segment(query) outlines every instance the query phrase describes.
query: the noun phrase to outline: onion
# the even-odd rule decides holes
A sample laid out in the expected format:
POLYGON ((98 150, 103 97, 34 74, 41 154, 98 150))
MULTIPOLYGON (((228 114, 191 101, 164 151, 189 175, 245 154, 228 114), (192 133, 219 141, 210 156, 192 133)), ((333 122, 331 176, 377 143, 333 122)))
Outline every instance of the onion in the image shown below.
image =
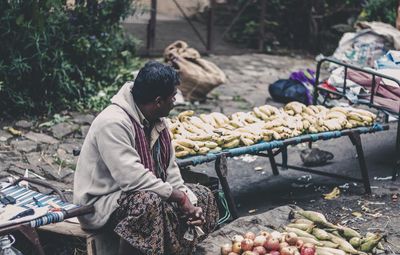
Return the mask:
POLYGON ((250 232, 247 232, 244 236, 244 238, 247 238, 253 240, 255 239, 255 234, 254 233, 249 231, 250 232))
POLYGON ((234 235, 232 238, 232 243, 239 242, 239 243, 243 241, 244 239, 244 237, 240 235, 234 235))
POLYGON ((266 231, 260 231, 259 236, 264 236, 268 239, 270 237, 270 233, 266 231))
POLYGON ((278 251, 273 251, 269 252, 269 255, 278 255, 282 254, 278 251))
POLYGON ((300 251, 303 246, 304 245, 304 241, 300 239, 298 239, 296 245, 296 246, 300 251))
POLYGON ((279 250, 280 248, 280 244, 278 239, 274 238, 269 238, 264 244, 263 246, 269 251, 279 250))
POLYGON ((232 253, 232 245, 230 244, 225 244, 221 246, 221 255, 228 255, 231 251, 232 253))
POLYGON ((282 235, 283 234, 277 231, 274 231, 269 235, 273 238, 275 238, 279 240, 280 241, 281 241, 282 235))
POLYGON ((233 252, 231 252, 227 255, 238 255, 240 254, 233 252))
POLYGON ((242 255, 257 255, 259 254, 252 251, 244 251, 246 252, 242 253, 242 255))
POLYGON ((296 251, 298 250, 292 247, 288 246, 289 247, 283 247, 280 251, 281 254, 279 255, 295 255, 295 251, 296 251))
POLYGON ((288 244, 292 246, 292 245, 296 245, 298 238, 297 234, 292 232, 290 232, 285 235, 285 240, 288 244))
POLYGON ((241 243, 239 242, 235 242, 234 244, 233 242, 232 248, 232 252, 234 252, 240 254, 241 252, 241 243))
POLYGON ((254 240, 254 244, 252 245, 257 246, 264 246, 262 245, 266 242, 267 238, 265 236, 261 235, 257 236, 256 236, 254 240))
POLYGON ((305 248, 301 250, 301 255, 315 255, 315 249, 308 247, 305 248))
POLYGON ((315 245, 311 243, 304 243, 302 247, 302 249, 309 248, 313 249, 315 252, 316 248, 315 245))
POLYGON ((241 249, 244 251, 251 251, 253 248, 253 240, 246 238, 241 242, 241 249))
POLYGON ((290 245, 286 242, 281 242, 280 245, 280 249, 278 250, 280 250, 285 247, 288 247, 290 245))
POLYGON ((253 252, 255 252, 259 254, 260 255, 265 255, 267 253, 266 249, 262 246, 257 246, 253 248, 253 252))

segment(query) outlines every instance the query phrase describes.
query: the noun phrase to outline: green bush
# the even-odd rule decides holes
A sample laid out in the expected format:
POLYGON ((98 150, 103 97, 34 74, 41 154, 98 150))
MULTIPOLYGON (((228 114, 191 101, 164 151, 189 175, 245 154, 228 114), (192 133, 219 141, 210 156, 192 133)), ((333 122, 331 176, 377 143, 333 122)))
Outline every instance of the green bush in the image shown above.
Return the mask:
MULTIPOLYGON (((338 41, 344 32, 351 31, 354 24, 358 18, 371 21, 376 20, 386 22, 394 25, 396 16, 395 14, 398 0, 348 0, 344 1, 330 0, 317 1, 301 0, 267 0, 266 5, 264 49, 267 51, 275 50, 276 46, 292 49, 305 49, 315 53, 323 52, 325 54, 331 54, 337 46, 338 41)), ((230 32, 230 39, 241 44, 254 48, 258 47, 260 6, 260 1, 253 1, 246 9, 233 27, 230 32)), ((234 5, 238 6, 237 11, 245 4, 246 0, 231 0, 234 5)))
POLYGON ((398 0, 367 0, 364 6, 363 10, 360 15, 360 19, 363 19, 371 21, 380 21, 391 24, 391 25, 395 26, 397 8, 398 0))
POLYGON ((0 15, 1 19, 0 32, 1 36, 0 59, 0 103, 1 115, 37 114, 85 105, 85 101, 104 87, 122 85, 121 71, 126 79, 133 78, 124 70, 137 63, 134 57, 135 49, 135 41, 124 34, 119 21, 133 12, 132 0, 96 0, 78 1, 74 7, 67 7, 64 0, 13 0, 11 1, 0 1, 0 15))

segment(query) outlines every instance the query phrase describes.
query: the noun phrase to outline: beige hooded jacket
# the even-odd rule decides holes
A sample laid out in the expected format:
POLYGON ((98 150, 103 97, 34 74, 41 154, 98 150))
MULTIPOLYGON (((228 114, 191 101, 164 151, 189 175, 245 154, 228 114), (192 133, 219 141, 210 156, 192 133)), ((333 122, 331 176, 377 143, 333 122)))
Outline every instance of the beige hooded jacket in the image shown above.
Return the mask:
MULTIPOLYGON (((134 82, 127 82, 111 100, 113 104, 104 109, 94 120, 84 141, 78 161, 74 179, 74 203, 82 205, 94 205, 95 212, 78 218, 83 229, 96 229, 105 225, 113 211, 118 207, 117 200, 123 191, 137 190, 144 191, 151 191, 157 194, 163 199, 170 198, 173 188, 186 191, 192 203, 198 202, 194 194, 185 186, 175 159, 174 149, 171 147, 171 157, 169 166, 167 170, 167 178, 166 183, 158 178, 140 162, 139 156, 135 148, 135 134, 133 126, 128 114, 139 123, 143 123, 144 117, 134 102, 130 91, 134 82)), ((152 130, 150 143, 152 147, 159 136, 160 131, 167 127, 162 118, 152 130)))

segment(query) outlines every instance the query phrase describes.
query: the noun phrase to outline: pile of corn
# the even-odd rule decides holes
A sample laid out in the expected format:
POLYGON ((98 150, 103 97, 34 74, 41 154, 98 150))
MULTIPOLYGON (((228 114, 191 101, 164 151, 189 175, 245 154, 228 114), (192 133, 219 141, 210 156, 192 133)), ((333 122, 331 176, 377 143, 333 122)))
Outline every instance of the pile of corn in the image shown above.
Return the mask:
POLYGON ((374 249, 385 250, 380 242, 383 237, 381 234, 375 233, 367 233, 364 237, 357 231, 348 227, 333 224, 327 221, 323 214, 313 211, 298 211, 295 215, 295 219, 292 220, 292 223, 284 227, 285 232, 293 232, 305 242, 312 243, 317 246, 317 254, 321 255, 326 254, 342 255, 349 254, 362 254, 374 252, 374 249))
POLYGON ((369 126, 373 124, 377 116, 369 111, 347 107, 339 107, 327 108, 323 106, 306 106, 298 102, 290 102, 282 108, 278 108, 268 105, 253 108, 253 111, 247 112, 236 112, 229 117, 221 113, 215 112, 208 114, 202 114, 195 116, 193 111, 190 110, 182 112, 177 116, 168 120, 173 144, 177 157, 184 157, 190 155, 206 154, 212 152, 217 152, 223 149, 244 146, 248 146, 263 141, 267 141, 284 139, 304 134, 339 130, 363 126, 369 126))

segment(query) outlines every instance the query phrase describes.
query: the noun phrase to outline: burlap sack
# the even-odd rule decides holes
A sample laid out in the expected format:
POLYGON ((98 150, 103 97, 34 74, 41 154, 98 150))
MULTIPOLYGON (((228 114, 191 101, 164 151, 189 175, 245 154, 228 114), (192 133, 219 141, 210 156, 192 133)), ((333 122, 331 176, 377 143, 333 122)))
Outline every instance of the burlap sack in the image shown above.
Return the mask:
POLYGON ((192 48, 189 48, 187 44, 183 41, 177 41, 165 48, 164 55, 165 62, 172 64, 177 69, 180 74, 181 80, 181 84, 179 88, 186 99, 192 101, 204 101, 208 93, 213 89, 226 81, 226 76, 215 64, 209 61, 202 59, 198 51, 192 48))

